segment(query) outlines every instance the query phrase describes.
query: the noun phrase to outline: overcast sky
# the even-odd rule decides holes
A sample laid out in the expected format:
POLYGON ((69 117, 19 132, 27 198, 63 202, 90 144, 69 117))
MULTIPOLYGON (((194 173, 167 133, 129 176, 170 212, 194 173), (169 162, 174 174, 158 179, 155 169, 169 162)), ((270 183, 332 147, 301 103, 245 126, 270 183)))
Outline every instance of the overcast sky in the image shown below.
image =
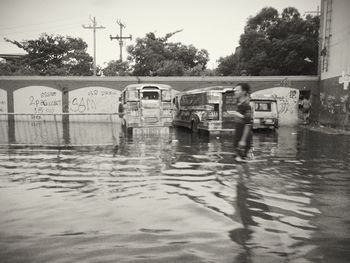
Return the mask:
MULTIPOLYGON (((80 37, 89 44, 88 51, 93 57, 93 34, 92 30, 85 29, 81 26, 90 24, 89 16, 96 17, 97 25, 107 27, 97 31, 97 64, 103 67, 107 61, 119 59, 119 46, 116 40, 111 41, 109 36, 119 34, 119 27, 116 22, 119 18, 127 27, 122 31, 124 36, 132 35, 133 41, 126 40, 125 45, 135 44, 135 39, 144 37, 146 33, 153 32, 160 37, 168 33, 182 29, 184 30, 170 38, 170 42, 180 42, 186 45, 192 44, 198 49, 205 49, 209 52, 210 60, 208 68, 216 67, 216 59, 232 54, 238 45, 240 36, 243 32, 248 16, 255 16, 263 7, 270 6, 275 8, 280 12, 286 7, 291 6, 297 8, 302 15, 308 11, 316 11, 320 4, 320 0, 246 0, 242 1, 234 0, 90 0, 0 0, 0 53, 23 53, 23 51, 12 44, 5 42, 4 37, 13 40, 22 40, 37 39, 41 33, 57 34, 65 36, 80 37)), ((124 47, 123 55, 124 61, 127 54, 124 47)))

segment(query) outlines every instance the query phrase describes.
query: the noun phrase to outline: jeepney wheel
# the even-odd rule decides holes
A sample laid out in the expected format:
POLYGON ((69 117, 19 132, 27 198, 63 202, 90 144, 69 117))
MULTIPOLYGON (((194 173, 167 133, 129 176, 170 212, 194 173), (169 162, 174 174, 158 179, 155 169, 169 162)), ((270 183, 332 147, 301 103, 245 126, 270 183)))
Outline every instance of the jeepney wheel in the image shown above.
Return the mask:
POLYGON ((198 127, 199 121, 196 119, 195 119, 191 121, 191 131, 194 133, 198 133, 198 127))
POLYGON ((122 130, 125 131, 126 129, 126 123, 125 119, 122 119, 122 123, 121 127, 122 125, 122 130))
POLYGON ((124 134, 124 135, 128 136, 132 135, 132 127, 127 127, 126 121, 124 119, 122 125, 122 130, 124 134))

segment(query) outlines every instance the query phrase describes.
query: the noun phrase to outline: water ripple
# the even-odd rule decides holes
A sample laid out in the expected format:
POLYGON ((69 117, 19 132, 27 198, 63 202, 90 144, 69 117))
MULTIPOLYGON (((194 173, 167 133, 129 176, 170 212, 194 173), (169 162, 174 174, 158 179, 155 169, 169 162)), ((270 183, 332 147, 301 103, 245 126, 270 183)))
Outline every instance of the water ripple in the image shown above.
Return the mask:
POLYGON ((0 258, 10 262, 270 262, 331 262, 332 258, 349 259, 350 183, 348 138, 330 138, 300 130, 281 129, 276 133, 254 134, 254 148, 255 160, 246 165, 234 162, 232 138, 226 137, 214 138, 176 131, 167 139, 154 137, 136 138, 121 141, 117 148, 73 149, 65 150, 18 148, 14 149, 0 148, 0 247, 0 258))

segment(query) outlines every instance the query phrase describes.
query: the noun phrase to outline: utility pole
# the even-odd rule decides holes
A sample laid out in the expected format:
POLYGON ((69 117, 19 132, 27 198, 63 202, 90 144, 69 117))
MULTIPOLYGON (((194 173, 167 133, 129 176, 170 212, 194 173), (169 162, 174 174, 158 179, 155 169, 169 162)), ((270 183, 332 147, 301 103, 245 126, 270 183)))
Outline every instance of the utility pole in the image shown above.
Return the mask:
POLYGON ((117 20, 117 24, 119 25, 120 29, 120 36, 117 35, 116 37, 112 37, 112 35, 110 35, 110 39, 112 40, 114 39, 119 40, 120 52, 120 61, 122 61, 122 51, 123 43, 123 39, 128 39, 132 40, 132 35, 129 35, 129 37, 123 37, 122 34, 122 29, 126 27, 120 20, 117 20))
POLYGON ((94 16, 92 20, 90 15, 90 21, 92 22, 92 26, 90 23, 88 26, 83 25, 81 26, 85 29, 93 29, 93 51, 94 55, 93 60, 93 75, 96 76, 96 29, 102 29, 106 28, 102 26, 97 26, 97 23, 95 18, 94 16))
POLYGON ((308 14, 316 14, 314 15, 319 16, 321 13, 320 8, 321 7, 317 6, 317 10, 315 11, 306 11, 304 12, 304 16, 308 14))
MULTIPOLYGON (((320 29, 321 31, 321 26, 319 28, 318 44, 318 50, 317 67, 317 73, 319 77, 321 74, 321 66, 322 58, 321 60, 322 55, 320 55, 322 51, 322 39, 320 29)), ((305 11, 303 16, 309 15, 313 15, 320 16, 321 22, 320 20, 320 24, 322 25, 322 11, 318 5, 316 11, 305 11)))

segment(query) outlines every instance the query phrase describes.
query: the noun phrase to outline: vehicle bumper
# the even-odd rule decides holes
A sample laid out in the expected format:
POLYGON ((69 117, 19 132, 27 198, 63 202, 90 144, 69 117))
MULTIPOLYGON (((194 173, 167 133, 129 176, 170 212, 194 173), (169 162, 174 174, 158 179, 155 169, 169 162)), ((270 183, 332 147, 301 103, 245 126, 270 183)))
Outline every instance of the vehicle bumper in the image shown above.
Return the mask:
POLYGON ((198 127, 200 130, 204 130, 210 133, 210 134, 229 133, 234 133, 235 129, 233 124, 231 125, 223 125, 223 122, 221 121, 212 121, 210 122, 204 122, 198 127))
POLYGON ((274 129, 278 128, 278 120, 274 119, 266 119, 260 118, 258 119, 254 119, 253 125, 253 129, 274 129))

